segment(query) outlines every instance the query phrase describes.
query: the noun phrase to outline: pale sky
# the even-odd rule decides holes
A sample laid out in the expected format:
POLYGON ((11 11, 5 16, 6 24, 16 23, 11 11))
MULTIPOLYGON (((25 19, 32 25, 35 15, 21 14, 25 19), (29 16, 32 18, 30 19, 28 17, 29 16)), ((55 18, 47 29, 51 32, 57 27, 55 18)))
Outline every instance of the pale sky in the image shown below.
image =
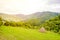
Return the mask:
POLYGON ((26 14, 26 15, 36 12, 49 11, 56 12, 60 12, 60 0, 0 0, 0 13, 15 14, 26 14))

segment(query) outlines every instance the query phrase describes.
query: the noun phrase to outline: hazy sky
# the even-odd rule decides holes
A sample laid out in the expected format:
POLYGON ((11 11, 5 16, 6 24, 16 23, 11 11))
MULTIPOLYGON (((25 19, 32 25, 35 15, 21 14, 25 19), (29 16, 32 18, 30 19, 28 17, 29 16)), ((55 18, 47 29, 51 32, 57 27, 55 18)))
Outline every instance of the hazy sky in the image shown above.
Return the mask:
POLYGON ((0 13, 15 14, 20 14, 18 13, 25 14, 30 14, 35 12, 48 11, 60 12, 60 0, 0 0, 0 13))

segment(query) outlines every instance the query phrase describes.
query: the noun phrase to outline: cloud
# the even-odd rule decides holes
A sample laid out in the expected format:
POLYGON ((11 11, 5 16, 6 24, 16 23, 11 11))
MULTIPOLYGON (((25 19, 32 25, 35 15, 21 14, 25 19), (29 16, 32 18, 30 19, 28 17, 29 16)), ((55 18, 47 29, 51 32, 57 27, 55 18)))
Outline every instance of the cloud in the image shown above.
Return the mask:
POLYGON ((2 12, 10 14, 15 14, 20 13, 25 14, 29 14, 39 11, 39 12, 44 11, 57 11, 55 10, 60 11, 59 7, 60 8, 60 0, 0 0, 0 12, 2 12), (59 5, 55 5, 58 4, 59 4, 59 5))
POLYGON ((49 0, 49 4, 60 4, 60 0, 49 0))
POLYGON ((49 11, 56 12, 60 12, 60 0, 49 0, 47 4, 49 5, 49 11))
POLYGON ((0 0, 0 12, 11 13, 9 14, 15 13, 13 14, 17 13, 28 14, 39 11, 45 11, 43 10, 48 9, 46 5, 47 1, 48 0, 8 0, 10 1, 6 0, 0 0))

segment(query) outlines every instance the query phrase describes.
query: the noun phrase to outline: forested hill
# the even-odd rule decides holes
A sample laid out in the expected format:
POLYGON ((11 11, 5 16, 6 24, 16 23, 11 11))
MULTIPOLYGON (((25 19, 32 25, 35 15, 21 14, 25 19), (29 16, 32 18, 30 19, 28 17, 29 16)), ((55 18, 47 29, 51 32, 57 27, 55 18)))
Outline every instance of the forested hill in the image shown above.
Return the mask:
POLYGON ((37 23, 34 25, 38 24, 41 24, 45 22, 45 21, 55 17, 59 15, 60 13, 52 12, 47 12, 49 11, 45 12, 37 12, 30 15, 28 15, 28 17, 24 20, 27 21, 29 23, 34 24, 32 23, 37 23))
POLYGON ((33 18, 44 19, 48 19, 52 17, 54 17, 58 15, 59 15, 59 13, 46 11, 47 12, 37 12, 30 15, 28 15, 28 19, 32 18, 33 20, 33 18))
POLYGON ((40 19, 38 20, 43 21, 51 18, 56 16, 60 14, 60 13, 54 12, 44 11, 46 12, 36 12, 29 15, 17 14, 16 16, 21 18, 25 21, 29 20, 30 19, 40 19))

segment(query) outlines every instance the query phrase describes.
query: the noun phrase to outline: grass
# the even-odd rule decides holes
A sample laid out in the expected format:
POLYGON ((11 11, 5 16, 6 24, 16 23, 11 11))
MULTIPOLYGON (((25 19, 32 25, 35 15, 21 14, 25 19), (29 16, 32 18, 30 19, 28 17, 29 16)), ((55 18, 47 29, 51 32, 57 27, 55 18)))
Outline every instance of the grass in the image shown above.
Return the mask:
POLYGON ((0 28, 0 40, 60 40, 60 35, 56 33, 50 32, 42 33, 38 31, 40 30, 31 29, 27 29, 19 27, 11 27, 7 26, 9 27, 3 26, 1 27, 0 28))

